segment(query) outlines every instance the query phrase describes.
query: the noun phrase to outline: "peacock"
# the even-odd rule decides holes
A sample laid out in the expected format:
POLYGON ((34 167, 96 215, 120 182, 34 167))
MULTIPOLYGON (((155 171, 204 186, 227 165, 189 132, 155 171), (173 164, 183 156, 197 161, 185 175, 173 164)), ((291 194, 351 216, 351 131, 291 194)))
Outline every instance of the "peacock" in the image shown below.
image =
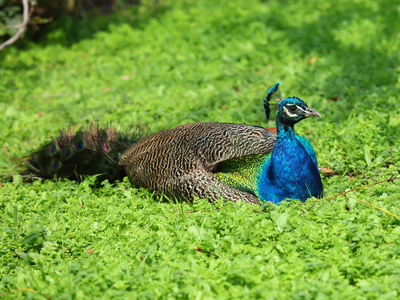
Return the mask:
POLYGON ((247 203, 256 204, 267 201, 278 203, 286 199, 298 199, 303 201, 311 197, 319 198, 323 196, 323 188, 314 149, 306 138, 295 133, 294 125, 300 121, 311 116, 322 117, 318 112, 308 107, 304 101, 296 97, 283 98, 280 93, 279 82, 270 88, 264 102, 264 109, 268 121, 273 107, 278 110, 276 120, 277 134, 262 127, 239 124, 207 122, 187 124, 148 135, 140 128, 127 132, 118 131, 112 126, 104 126, 94 123, 75 132, 71 129, 65 129, 49 143, 25 158, 27 168, 22 173, 25 177, 49 179, 65 177, 74 180, 79 180, 82 176, 97 175, 99 180, 107 179, 112 182, 128 176, 133 186, 144 187, 161 195, 189 200, 195 196, 212 201, 222 198, 233 201, 242 200, 247 203))

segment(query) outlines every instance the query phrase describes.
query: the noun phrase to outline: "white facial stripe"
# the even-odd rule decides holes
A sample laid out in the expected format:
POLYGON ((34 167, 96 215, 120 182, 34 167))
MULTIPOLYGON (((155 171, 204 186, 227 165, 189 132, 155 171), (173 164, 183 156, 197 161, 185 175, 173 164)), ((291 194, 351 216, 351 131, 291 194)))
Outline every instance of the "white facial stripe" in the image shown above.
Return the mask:
POLYGON ((294 118, 299 116, 297 114, 293 114, 289 112, 287 108, 284 106, 283 107, 283 108, 285 112, 288 116, 294 118))
POLYGON ((307 111, 302 108, 298 106, 297 105, 297 109, 299 109, 305 113, 307 113, 305 112, 307 111))

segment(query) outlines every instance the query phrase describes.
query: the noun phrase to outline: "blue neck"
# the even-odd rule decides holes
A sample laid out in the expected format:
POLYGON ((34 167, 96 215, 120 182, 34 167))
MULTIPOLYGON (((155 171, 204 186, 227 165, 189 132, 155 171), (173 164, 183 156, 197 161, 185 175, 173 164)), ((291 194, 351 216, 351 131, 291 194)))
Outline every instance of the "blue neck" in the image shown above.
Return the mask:
POLYGON ((294 124, 283 124, 277 116, 277 140, 270 158, 265 164, 259 178, 258 187, 262 200, 278 203, 286 198, 297 199, 304 201, 312 196, 321 198, 323 189, 314 152, 310 143, 304 138, 297 135, 294 130, 294 124), (305 148, 311 148, 312 150, 305 148))
POLYGON ((295 131, 294 130, 294 124, 285 124, 280 121, 279 116, 278 117, 276 121, 277 131, 277 141, 287 138, 288 136, 292 136, 296 135, 295 131))

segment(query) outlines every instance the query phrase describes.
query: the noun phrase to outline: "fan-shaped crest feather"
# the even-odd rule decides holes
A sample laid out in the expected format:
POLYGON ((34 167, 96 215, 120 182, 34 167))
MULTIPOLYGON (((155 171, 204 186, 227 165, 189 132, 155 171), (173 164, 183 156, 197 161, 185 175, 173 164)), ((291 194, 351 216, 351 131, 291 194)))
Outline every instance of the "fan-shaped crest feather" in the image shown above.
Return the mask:
POLYGON ((268 121, 270 117, 271 109, 271 105, 273 105, 272 109, 278 109, 279 106, 278 105, 279 102, 283 100, 282 94, 281 93, 279 89, 279 86, 280 82, 277 82, 276 84, 269 89, 268 93, 266 98, 264 98, 264 107, 267 120, 268 121), (271 99, 274 99, 277 103, 271 104, 271 99))

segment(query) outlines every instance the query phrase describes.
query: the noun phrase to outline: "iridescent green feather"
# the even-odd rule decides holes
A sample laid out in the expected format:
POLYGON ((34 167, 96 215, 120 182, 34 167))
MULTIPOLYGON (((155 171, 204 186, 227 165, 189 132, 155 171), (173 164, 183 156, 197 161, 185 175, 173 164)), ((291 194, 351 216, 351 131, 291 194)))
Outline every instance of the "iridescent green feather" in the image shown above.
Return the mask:
POLYGON ((226 184, 230 186, 245 192, 249 192, 255 195, 260 198, 258 187, 258 179, 266 162, 270 159, 271 154, 258 154, 256 155, 252 155, 234 158, 226 161, 224 161, 218 164, 218 169, 216 173, 214 173, 214 177, 226 184))

